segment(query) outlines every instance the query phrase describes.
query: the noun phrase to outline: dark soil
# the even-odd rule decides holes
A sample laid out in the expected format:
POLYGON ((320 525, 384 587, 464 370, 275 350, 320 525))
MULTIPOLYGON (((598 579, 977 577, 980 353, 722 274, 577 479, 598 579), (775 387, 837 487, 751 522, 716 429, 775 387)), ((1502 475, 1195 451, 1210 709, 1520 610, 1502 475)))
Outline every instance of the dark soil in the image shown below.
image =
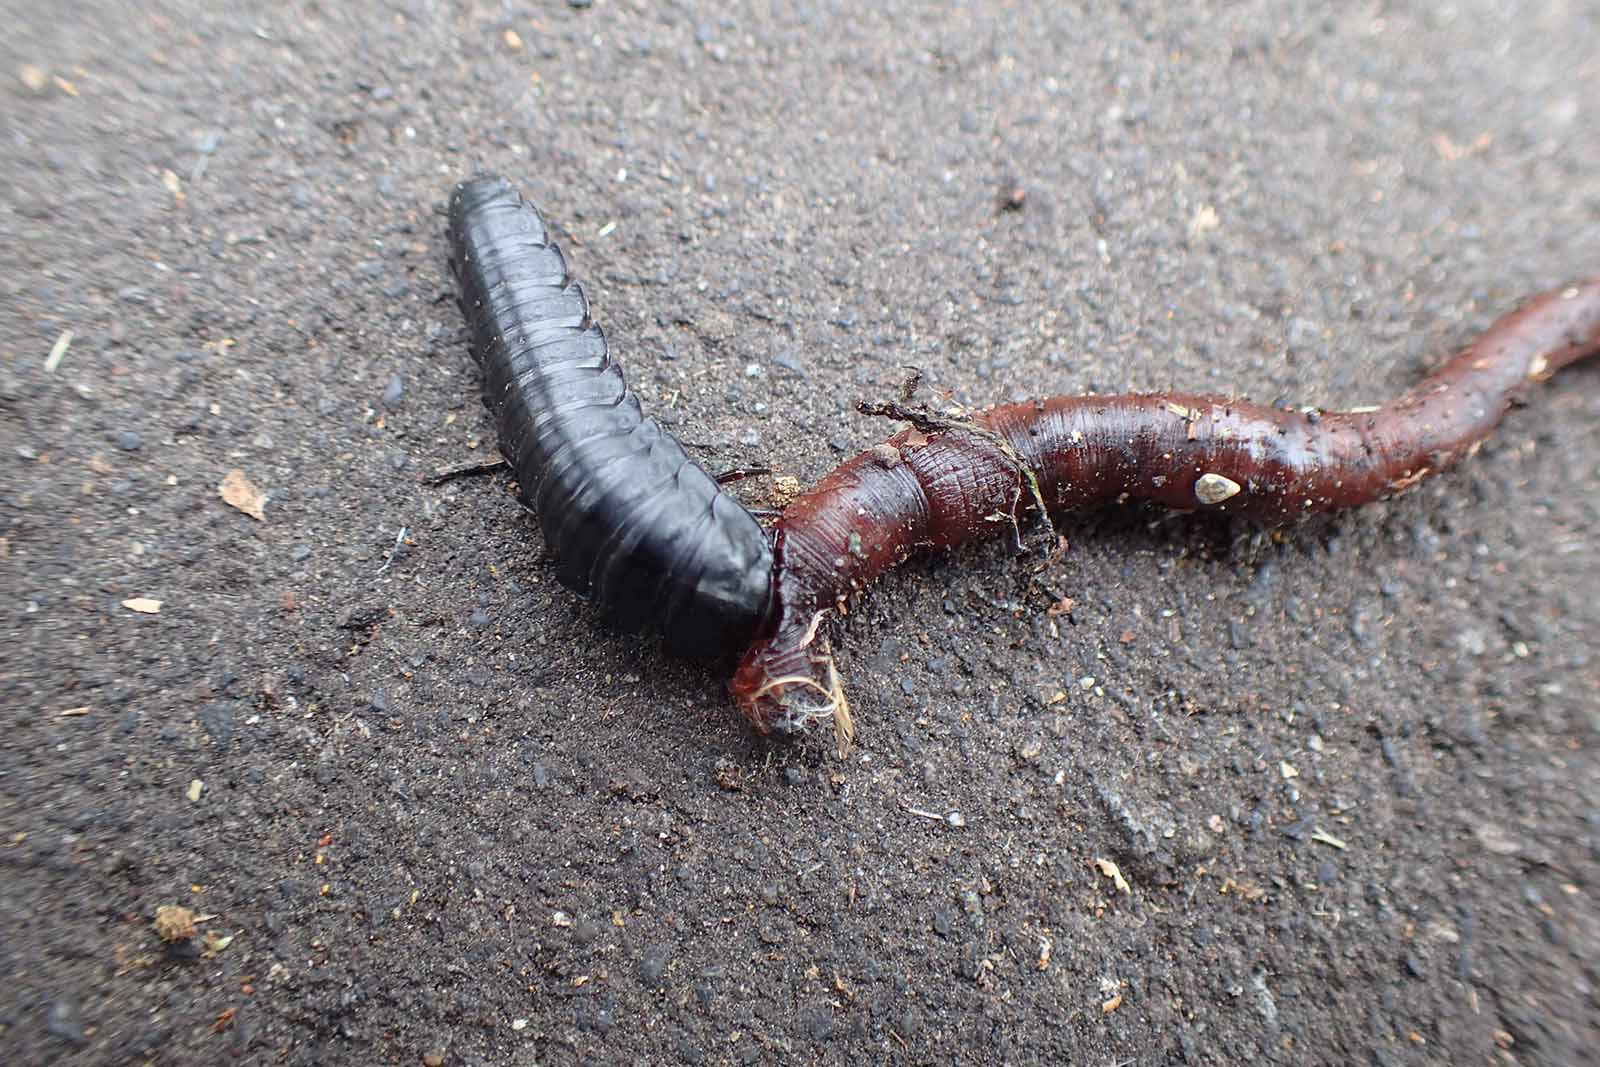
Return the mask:
POLYGON ((494 450, 443 264, 441 209, 451 183, 481 167, 506 173, 546 209, 640 393, 714 470, 761 463, 807 482, 891 428, 852 413, 857 399, 891 399, 908 368, 969 405, 1044 393, 1177 387, 1346 407, 1390 396, 1529 292, 1600 271, 1600 23, 1591 4, 1153 5, 524 3, 0 3, 0 1061, 19 1064, 1080 1063, 1579 1063, 1600 1040, 1600 372, 1578 368, 1534 395, 1470 464, 1390 504, 1276 533, 1133 510, 1082 516, 1046 582, 1075 605, 1063 616, 1001 543, 910 564, 870 596, 839 634, 861 735, 846 762, 826 742, 769 748, 730 714, 720 673, 607 632, 554 580, 504 474, 424 484, 494 450), (234 469, 268 494, 261 522, 220 500, 217 486, 234 469))

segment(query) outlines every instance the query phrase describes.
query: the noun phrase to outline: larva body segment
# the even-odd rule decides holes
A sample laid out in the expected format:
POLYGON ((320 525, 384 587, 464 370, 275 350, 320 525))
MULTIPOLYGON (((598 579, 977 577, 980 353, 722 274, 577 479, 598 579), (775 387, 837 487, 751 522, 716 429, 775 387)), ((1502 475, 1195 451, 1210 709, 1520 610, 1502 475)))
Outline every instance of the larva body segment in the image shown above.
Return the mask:
POLYGON ((518 477, 525 500, 535 509, 562 584, 592 599, 610 624, 626 631, 659 631, 671 653, 708 657, 724 656, 745 647, 769 616, 774 556, 766 534, 751 514, 715 482, 655 420, 645 417, 617 362, 540 214, 502 178, 482 177, 457 185, 448 207, 450 259, 475 358, 482 368, 486 403, 496 418, 502 451, 518 477))

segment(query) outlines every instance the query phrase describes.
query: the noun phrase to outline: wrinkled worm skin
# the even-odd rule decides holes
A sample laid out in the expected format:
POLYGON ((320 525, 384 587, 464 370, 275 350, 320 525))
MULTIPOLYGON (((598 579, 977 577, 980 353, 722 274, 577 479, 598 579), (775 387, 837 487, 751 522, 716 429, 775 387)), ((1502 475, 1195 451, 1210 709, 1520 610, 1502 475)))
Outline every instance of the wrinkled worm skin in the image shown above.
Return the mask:
POLYGON ((1394 496, 1472 453, 1528 385, 1600 350, 1600 279, 1539 295, 1492 325, 1476 342, 1396 400, 1380 407, 1335 413, 1276 409, 1228 398, 1182 394, 1053 397, 951 418, 887 408, 914 424, 837 468, 783 512, 771 541, 751 513, 692 460, 676 440, 642 412, 541 216, 501 178, 481 177, 459 184, 449 202, 451 266, 503 451, 560 562, 560 581, 594 600, 609 623, 625 631, 658 631, 670 652, 707 657, 744 653, 729 689, 741 711, 761 734, 796 734, 818 720, 831 720, 842 752, 854 735, 849 705, 820 624, 890 568, 919 550, 944 548, 1018 529, 1027 512, 1054 514, 1138 498, 1179 510, 1224 512, 1278 525, 1306 514, 1352 507, 1394 496))
POLYGON ((1393 402, 1378 408, 1336 413, 1277 409, 1220 397, 1180 394, 1057 397, 995 408, 938 426, 912 427, 841 465, 786 509, 776 530, 776 624, 747 650, 730 686, 739 708, 759 732, 794 732, 815 719, 832 719, 842 750, 851 740, 850 710, 819 623, 827 611, 843 607, 887 569, 923 548, 945 548, 1011 531, 1022 513, 1042 503, 1050 514, 1137 497, 1181 510, 1224 512, 1278 524, 1308 513, 1353 507, 1395 495, 1473 452, 1527 385, 1600 350, 1600 278, 1537 296, 1496 323, 1471 346, 1393 402))
POLYGON ((745 507, 721 488, 656 421, 645 417, 602 333, 539 213, 502 178, 481 177, 457 185, 450 199, 448 244, 474 356, 482 368, 486 404, 497 419, 500 448, 518 477, 523 499, 535 509, 563 585, 593 600, 609 623, 624 631, 656 630, 674 654, 723 657, 744 647, 771 616, 773 557, 768 536, 745 507))

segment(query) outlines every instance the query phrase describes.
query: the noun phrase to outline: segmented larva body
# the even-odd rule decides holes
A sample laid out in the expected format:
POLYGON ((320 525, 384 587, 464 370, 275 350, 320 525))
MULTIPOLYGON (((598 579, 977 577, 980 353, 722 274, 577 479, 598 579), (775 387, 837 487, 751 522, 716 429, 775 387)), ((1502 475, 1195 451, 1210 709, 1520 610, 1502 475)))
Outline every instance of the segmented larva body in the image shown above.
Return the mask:
POLYGON ((819 620, 872 583, 884 570, 922 548, 943 548, 1005 532, 1041 503, 1051 514, 1135 497, 1183 510, 1228 512, 1277 524, 1314 512, 1357 506, 1399 493, 1473 451, 1526 386, 1600 349, 1600 279, 1536 297, 1497 322, 1475 343, 1395 401, 1377 408, 1339 413, 1280 410, 1225 398, 1179 394, 1059 397, 993 408, 965 419, 908 429, 841 465, 786 509, 776 531, 776 624, 747 650, 730 687, 740 709, 760 732, 791 732, 816 719, 831 719, 844 746, 850 735, 849 709, 819 620))
POLYGON ((564 585, 591 598, 611 624, 626 631, 657 630, 673 653, 701 656, 725 655, 744 647, 770 616, 773 557, 768 537, 748 510, 721 488, 655 420, 643 416, 618 364, 540 214, 503 179, 486 176, 457 185, 450 200, 449 247, 475 357, 482 366, 486 404, 496 417, 501 449, 517 476, 524 499, 535 510, 564 585))

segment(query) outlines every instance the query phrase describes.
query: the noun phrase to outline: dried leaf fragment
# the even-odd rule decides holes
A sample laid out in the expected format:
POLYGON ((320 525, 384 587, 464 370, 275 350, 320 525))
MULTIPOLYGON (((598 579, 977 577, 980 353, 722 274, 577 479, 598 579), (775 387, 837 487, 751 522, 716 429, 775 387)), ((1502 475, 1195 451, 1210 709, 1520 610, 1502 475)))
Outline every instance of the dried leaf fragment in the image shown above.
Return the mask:
POLYGON ((1112 880, 1119 891, 1125 894, 1131 894, 1131 889, 1128 883, 1124 878, 1117 864, 1107 858, 1097 857, 1094 862, 1103 876, 1112 880))
POLYGON ((31 93, 42 93, 49 87, 49 74, 42 68, 33 64, 23 64, 19 70, 19 77, 22 83, 31 93))
POLYGON ((1265 899, 1267 895, 1265 891, 1252 883, 1239 881, 1231 877, 1227 877, 1218 891, 1222 894, 1234 893, 1249 902, 1255 902, 1265 899))
POLYGON ((1075 606, 1075 600, 1068 596, 1063 596, 1047 608, 1047 616, 1056 617, 1063 615, 1071 615, 1075 606))
POLYGON ((159 613, 163 603, 161 600, 144 597, 136 597, 121 601, 121 606, 129 610, 140 613, 149 614, 159 613))
POLYGON ((1189 223, 1189 230, 1191 237, 1197 238, 1203 234, 1220 226, 1220 218, 1215 208, 1208 204, 1202 204, 1196 209, 1189 223))
POLYGON ((264 505, 266 501, 266 494, 252 483, 240 469, 234 469, 229 471, 219 486, 219 494, 226 503, 259 521, 264 521, 264 505))

